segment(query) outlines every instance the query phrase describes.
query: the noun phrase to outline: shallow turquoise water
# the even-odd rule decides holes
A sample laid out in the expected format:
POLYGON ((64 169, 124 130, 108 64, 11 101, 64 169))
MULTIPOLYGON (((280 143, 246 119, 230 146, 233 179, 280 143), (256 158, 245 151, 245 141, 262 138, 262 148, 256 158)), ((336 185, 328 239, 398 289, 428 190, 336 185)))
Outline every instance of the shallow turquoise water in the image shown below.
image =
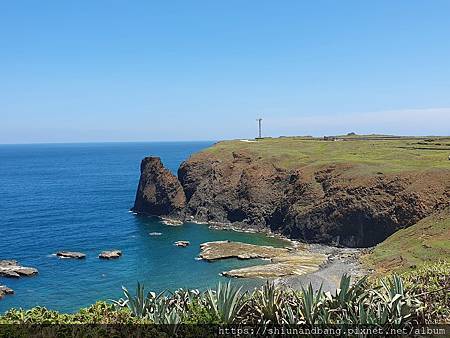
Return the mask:
MULTIPOLYGON (((15 290, 16 294, 0 299, 0 313, 12 307, 30 307, 39 305, 62 311, 74 311, 101 299, 115 299, 121 296, 121 285, 133 289, 138 281, 144 282, 148 290, 159 291, 183 287, 202 289, 215 286, 219 280, 228 280, 218 275, 221 271, 254 264, 254 261, 225 260, 211 263, 195 259, 199 253, 199 246, 202 242, 226 239, 258 244, 281 245, 286 243, 262 235, 213 230, 204 225, 189 223, 176 227, 164 225, 156 218, 135 215, 128 210, 133 204, 138 181, 140 160, 145 156, 152 155, 160 156, 166 166, 175 172, 179 164, 191 154, 212 144, 208 142, 175 143, 128 143, 37 145, 0 145, 0 259, 16 259, 23 265, 39 268, 39 275, 30 278, 8 279, 0 276, 0 284, 5 284, 15 290), (82 251, 87 254, 86 260, 61 260, 51 254, 60 250, 82 251), (101 250, 118 249, 123 250, 123 258, 111 261, 104 261, 96 258, 101 250), (181 248, 172 245, 175 240, 189 240, 192 246, 181 248), (162 236, 149 236, 150 232, 161 232, 162 236)), ((233 279, 233 283, 254 286, 263 281, 257 280, 233 279)))

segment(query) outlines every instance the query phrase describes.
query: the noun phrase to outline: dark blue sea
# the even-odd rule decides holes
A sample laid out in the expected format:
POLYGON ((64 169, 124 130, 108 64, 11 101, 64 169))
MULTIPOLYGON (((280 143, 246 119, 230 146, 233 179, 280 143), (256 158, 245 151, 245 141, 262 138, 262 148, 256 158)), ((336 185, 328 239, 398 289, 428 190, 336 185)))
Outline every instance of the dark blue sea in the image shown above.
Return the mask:
MULTIPOLYGON (((259 244, 282 245, 280 241, 261 235, 212 230, 205 225, 188 223, 178 227, 164 225, 156 218, 138 216, 128 211, 133 204, 140 173, 139 169, 141 158, 151 155, 160 156, 167 167, 175 172, 181 162, 193 153, 210 146, 213 142, 161 143, 44 144, 36 145, 0 145, 0 259, 17 259, 21 265, 35 267, 40 271, 36 276, 17 279, 0 277, 0 282, 14 289, 16 294, 0 299, 0 313, 14 307, 30 308, 37 305, 66 312, 71 312, 100 300, 116 299, 122 296, 121 285, 134 289, 137 281, 143 282, 148 290, 161 291, 166 289, 173 290, 181 287, 203 289, 215 286, 219 280, 228 280, 218 274, 222 271, 256 263, 232 259, 211 263, 195 259, 199 253, 199 244, 207 241, 227 239, 259 244), (59 250, 80 251, 88 254, 85 260, 59 259, 53 254, 59 250), (110 249, 121 249, 124 255, 118 260, 105 261, 98 258, 99 252, 110 249), (172 245, 175 240, 189 240, 192 246, 181 248, 172 245), (149 236, 150 232, 162 232, 161 236, 149 236)), ((262 282, 257 280, 233 279, 233 283, 250 287, 262 282)))

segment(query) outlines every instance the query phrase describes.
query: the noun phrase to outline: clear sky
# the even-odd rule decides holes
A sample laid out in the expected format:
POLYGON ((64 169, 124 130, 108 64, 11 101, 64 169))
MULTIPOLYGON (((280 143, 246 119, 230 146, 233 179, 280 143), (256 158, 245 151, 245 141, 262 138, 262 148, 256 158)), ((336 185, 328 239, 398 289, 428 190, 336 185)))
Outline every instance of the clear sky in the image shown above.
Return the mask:
POLYGON ((199 140, 255 137, 257 130, 256 117, 263 117, 263 134, 268 136, 289 135, 326 135, 350 132, 408 134, 450 134, 450 0, 304 1, 223 0, 150 1, 115 0, 39 1, 0 1, 0 143, 118 141, 199 140))

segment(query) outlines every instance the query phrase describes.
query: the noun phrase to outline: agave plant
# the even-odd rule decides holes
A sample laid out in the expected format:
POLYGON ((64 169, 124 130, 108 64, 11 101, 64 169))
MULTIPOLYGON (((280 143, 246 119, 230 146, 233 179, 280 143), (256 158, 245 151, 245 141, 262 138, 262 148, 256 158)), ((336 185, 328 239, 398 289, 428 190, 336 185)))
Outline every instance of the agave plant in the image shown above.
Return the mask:
POLYGON ((374 290, 374 292, 379 299, 378 301, 377 314, 381 324, 402 324, 410 318, 415 313, 419 312, 422 308, 421 302, 416 298, 412 297, 405 292, 402 279, 399 276, 395 275, 391 278, 380 280, 381 288, 378 290, 374 290))
POLYGON ((170 299, 164 296, 159 297, 154 299, 151 308, 148 309, 148 317, 153 323, 158 324, 170 324, 174 325, 180 323, 182 318, 182 313, 183 309, 176 304, 171 304, 170 299))
POLYGON ((241 288, 233 288, 230 282, 223 284, 219 283, 216 290, 208 290, 204 293, 194 290, 179 289, 174 292, 156 294, 152 292, 145 294, 144 286, 138 282, 134 296, 123 286, 124 298, 112 302, 117 306, 128 307, 133 316, 158 324, 174 324, 174 328, 181 322, 199 323, 220 323, 227 324, 234 323, 239 319, 239 323, 288 324, 372 324, 382 326, 388 326, 396 324, 405 325, 422 317, 422 303, 415 297, 406 292, 402 279, 397 276, 380 281, 380 287, 369 287, 367 279, 363 278, 352 284, 349 275, 343 275, 338 289, 334 293, 322 291, 322 286, 315 292, 311 283, 299 293, 288 289, 282 289, 269 282, 250 294, 241 292, 241 288))
MULTIPOLYGON (((341 278, 339 287, 332 296, 331 292, 325 292, 326 305, 329 309, 330 314, 333 314, 334 322, 343 324, 348 323, 359 323, 359 316, 360 310, 365 311, 364 303, 368 295, 367 290, 367 278, 365 277, 361 279, 352 285, 350 276, 344 274, 341 278)), ((366 311, 363 313, 367 315, 366 311)))
POLYGON ((174 292, 170 292, 169 304, 172 305, 176 305, 181 308, 185 310, 187 310, 188 306, 201 296, 200 292, 196 289, 192 290, 183 289, 179 289, 174 292))
POLYGON ((220 319, 221 323, 228 324, 232 323, 243 306, 244 304, 244 296, 241 292, 242 287, 238 288, 238 289, 231 286, 230 282, 223 284, 219 283, 216 290, 208 290, 206 294, 206 300, 208 305, 210 309, 216 317, 220 319))
POLYGON ((379 319, 377 310, 370 306, 366 306, 363 302, 359 302, 357 306, 358 306, 357 311, 355 311, 352 315, 352 319, 351 323, 356 324, 369 325, 373 325, 380 324, 380 320, 379 319))
POLYGON ((317 324, 326 323, 325 318, 329 316, 328 311, 323 308, 324 302, 324 295, 322 291, 322 284, 316 293, 315 293, 310 282, 308 286, 305 290, 302 286, 302 289, 300 301, 299 314, 302 322, 308 324, 317 324))
POLYGON ((333 305, 340 308, 344 308, 352 305, 360 299, 364 298, 366 290, 367 284, 367 277, 363 277, 358 281, 355 284, 351 285, 351 278, 345 273, 341 278, 340 285, 335 294, 333 305))
POLYGON ((145 317, 151 304, 154 297, 154 293, 149 293, 146 297, 144 290, 144 285, 138 282, 136 289, 136 294, 134 295, 131 294, 126 287, 123 286, 122 289, 124 293, 125 298, 120 298, 118 301, 112 300, 114 304, 120 307, 128 307, 134 316, 141 318, 145 317))
POLYGON ((274 283, 268 281, 253 295, 255 299, 255 307, 260 316, 261 319, 264 324, 273 323, 280 323, 282 316, 282 307, 284 303, 283 300, 281 289, 277 288, 274 283))

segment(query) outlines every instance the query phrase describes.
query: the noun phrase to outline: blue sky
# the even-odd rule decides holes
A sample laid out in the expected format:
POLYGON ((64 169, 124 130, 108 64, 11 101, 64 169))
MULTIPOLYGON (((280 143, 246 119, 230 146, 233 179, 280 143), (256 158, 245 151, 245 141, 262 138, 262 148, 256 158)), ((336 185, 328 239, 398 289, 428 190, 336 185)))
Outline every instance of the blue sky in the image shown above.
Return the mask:
POLYGON ((327 135, 354 131, 359 133, 428 134, 450 134, 450 0, 363 1, 249 1, 122 1, 107 0, 50 1, 0 1, 0 143, 180 140, 198 140, 254 137, 257 130, 256 118, 262 115, 264 135, 327 135))

